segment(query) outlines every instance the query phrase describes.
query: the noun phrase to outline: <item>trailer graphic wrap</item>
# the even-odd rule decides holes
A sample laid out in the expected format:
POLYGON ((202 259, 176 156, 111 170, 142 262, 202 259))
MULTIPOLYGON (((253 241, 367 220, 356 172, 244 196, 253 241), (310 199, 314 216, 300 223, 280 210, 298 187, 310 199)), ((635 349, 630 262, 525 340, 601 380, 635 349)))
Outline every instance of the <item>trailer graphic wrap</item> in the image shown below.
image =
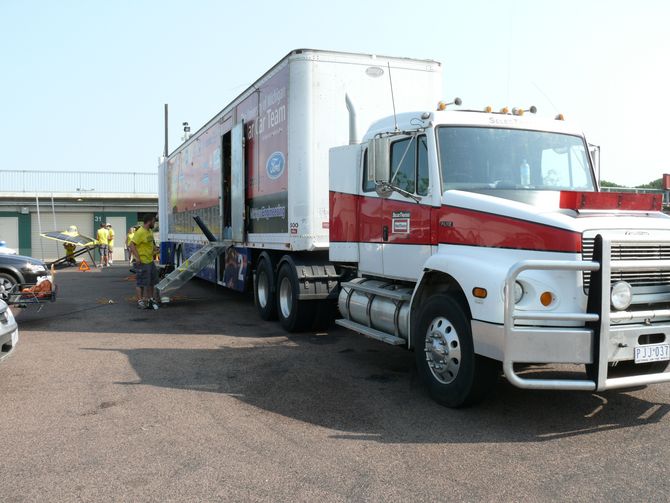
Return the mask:
POLYGON ((193 220, 193 216, 199 216, 217 237, 221 232, 219 201, 221 194, 221 143, 220 124, 215 124, 207 130, 180 152, 168 161, 168 195, 170 203, 169 212, 169 233, 177 233, 194 234, 200 232, 193 220))
POLYGON ((288 233, 288 227, 288 148, 288 66, 285 66, 260 87, 258 91, 244 101, 238 108, 239 116, 244 120, 246 132, 246 147, 248 178, 247 192, 248 216, 248 233, 288 233))

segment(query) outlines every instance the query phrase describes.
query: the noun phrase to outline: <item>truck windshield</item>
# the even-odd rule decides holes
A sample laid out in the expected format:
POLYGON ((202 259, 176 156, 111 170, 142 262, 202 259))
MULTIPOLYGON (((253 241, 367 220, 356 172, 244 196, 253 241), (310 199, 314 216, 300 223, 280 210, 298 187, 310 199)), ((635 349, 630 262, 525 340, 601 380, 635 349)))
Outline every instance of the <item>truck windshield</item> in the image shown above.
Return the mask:
POLYGON ((582 137, 564 134, 524 130, 499 128, 442 126, 437 128, 437 139, 441 169, 443 190, 456 189, 470 191, 503 189, 538 190, 573 190, 594 191, 594 184, 587 152, 582 137))

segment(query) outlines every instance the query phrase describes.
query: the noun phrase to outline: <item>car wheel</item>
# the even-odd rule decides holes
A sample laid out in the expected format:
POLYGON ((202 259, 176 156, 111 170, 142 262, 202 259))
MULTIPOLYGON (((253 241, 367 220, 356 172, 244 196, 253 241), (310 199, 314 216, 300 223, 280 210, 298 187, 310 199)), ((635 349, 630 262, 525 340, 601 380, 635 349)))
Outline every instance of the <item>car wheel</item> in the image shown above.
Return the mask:
POLYGON ((15 287, 18 283, 18 280, 13 276, 7 273, 0 273, 0 300, 7 301, 9 297, 9 292, 13 291, 15 287))

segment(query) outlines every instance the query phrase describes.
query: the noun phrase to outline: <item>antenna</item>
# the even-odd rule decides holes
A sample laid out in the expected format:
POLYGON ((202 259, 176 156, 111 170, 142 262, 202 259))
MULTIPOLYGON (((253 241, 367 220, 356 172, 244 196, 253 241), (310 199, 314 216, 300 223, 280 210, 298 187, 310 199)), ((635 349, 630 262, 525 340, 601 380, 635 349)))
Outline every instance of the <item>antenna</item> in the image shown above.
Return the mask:
POLYGON ((398 126, 396 112, 394 97, 393 85, 392 82, 391 71, 390 62, 387 62, 388 69, 389 79, 391 94, 393 110, 394 122, 395 130, 398 131, 398 126))

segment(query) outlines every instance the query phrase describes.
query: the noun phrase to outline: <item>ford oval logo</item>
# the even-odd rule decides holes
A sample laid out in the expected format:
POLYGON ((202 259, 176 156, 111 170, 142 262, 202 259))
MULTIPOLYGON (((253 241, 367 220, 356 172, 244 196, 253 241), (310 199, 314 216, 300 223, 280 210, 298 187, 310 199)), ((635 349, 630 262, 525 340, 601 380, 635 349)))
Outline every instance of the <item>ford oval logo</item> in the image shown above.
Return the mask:
POLYGON ((275 180, 281 177, 284 172, 285 168, 285 158, 283 152, 277 151, 270 155, 266 163, 266 170, 267 174, 270 179, 275 180))

